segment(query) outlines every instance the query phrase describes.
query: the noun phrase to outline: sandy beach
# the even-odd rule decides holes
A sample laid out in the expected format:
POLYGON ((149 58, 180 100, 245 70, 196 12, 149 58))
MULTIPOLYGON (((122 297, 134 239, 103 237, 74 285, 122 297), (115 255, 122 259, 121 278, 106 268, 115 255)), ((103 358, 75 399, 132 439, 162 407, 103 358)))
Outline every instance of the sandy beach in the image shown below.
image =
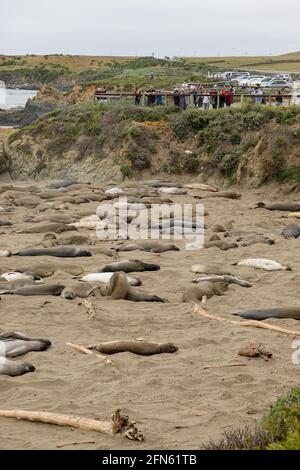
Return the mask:
MULTIPOLYGON (((141 443, 81 430, 0 418, 0 449, 54 449, 63 444, 65 449, 199 449, 211 439, 218 440, 226 429, 256 424, 277 398, 299 383, 300 366, 292 365, 292 337, 270 331, 242 327, 226 324, 203 318, 193 313, 193 304, 181 303, 181 295, 195 277, 190 267, 197 262, 214 262, 227 267, 229 272, 254 284, 250 290, 231 285, 224 296, 211 298, 204 307, 207 311, 229 319, 237 319, 232 313, 249 309, 299 305, 300 257, 300 240, 285 240, 281 235, 282 228, 295 220, 282 218, 284 213, 253 209, 257 201, 299 201, 298 194, 284 194, 278 187, 269 186, 254 190, 243 190, 241 200, 219 199, 205 199, 205 208, 208 212, 205 222, 210 228, 216 223, 232 222, 234 230, 256 231, 272 238, 277 242, 272 246, 261 244, 225 251, 214 248, 197 251, 185 251, 183 242, 176 242, 182 251, 159 254, 136 252, 120 254, 120 260, 135 259, 161 264, 161 271, 138 273, 144 285, 138 289, 169 299, 167 304, 91 299, 98 318, 90 318, 81 299, 67 301, 60 297, 42 297, 0 296, 1 331, 19 331, 25 334, 49 338, 53 344, 47 352, 26 354, 26 360, 36 366, 36 373, 14 378, 0 376, 1 408, 43 411, 107 420, 116 409, 121 408, 135 420, 146 439, 141 443), (136 338, 175 343, 179 349, 177 353, 143 357, 124 352, 111 357, 112 364, 105 364, 95 356, 85 356, 66 346, 66 341, 83 345, 105 341, 136 338), (293 267, 291 272, 267 272, 231 265, 236 261, 248 258, 268 258, 293 267), (264 344, 273 354, 272 360, 240 358, 237 352, 252 342, 264 344), (244 362, 245 367, 232 367, 205 369, 205 366, 244 362), (95 442, 90 444, 68 445, 87 441, 95 442)), ((0 248, 12 251, 40 244, 43 234, 23 235, 14 232, 24 226, 24 218, 38 214, 36 209, 16 208, 13 213, 0 216, 13 222, 11 227, 1 227, 0 248)), ((113 259, 98 253, 92 257, 67 260, 72 264, 82 265, 86 273, 95 272, 113 259)), ((0 258, 1 273, 15 269, 47 258, 0 258)), ((300 323, 294 320, 273 320, 266 323, 300 331, 300 323)), ((172 197, 173 201, 182 203, 195 202, 189 195, 172 197)), ((94 202, 79 206, 94 213, 98 204, 94 202)), ((94 231, 80 230, 80 234, 95 236, 94 231)), ((80 209, 74 204, 69 213, 80 209)), ((103 242, 96 246, 112 246, 103 242)), ((0 207, 4 203, 0 195, 0 207)))

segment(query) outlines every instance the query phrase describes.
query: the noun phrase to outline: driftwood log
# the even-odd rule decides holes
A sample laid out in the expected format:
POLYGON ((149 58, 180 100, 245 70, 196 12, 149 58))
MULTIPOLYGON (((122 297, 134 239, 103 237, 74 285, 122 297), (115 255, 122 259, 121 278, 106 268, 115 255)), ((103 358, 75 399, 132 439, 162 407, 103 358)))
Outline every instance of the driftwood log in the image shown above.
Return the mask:
POLYGON ((210 314, 198 305, 194 305, 194 313, 201 316, 209 319, 227 323, 235 325, 241 327, 253 327, 257 328, 270 330, 279 333, 285 334, 291 336, 300 336, 300 331, 285 329, 272 325, 253 320, 247 321, 240 321, 242 322, 230 320, 213 314, 210 314))
POLYGON ((18 410, 0 410, 0 417, 14 418, 20 420, 24 420, 32 422, 37 422, 56 425, 59 426, 64 426, 103 433, 112 437, 119 435, 128 439, 138 441, 143 441, 144 439, 143 435, 139 432, 134 422, 130 421, 128 415, 121 415, 121 410, 117 410, 112 416, 110 421, 100 421, 92 419, 71 416, 45 412, 41 412, 18 410))

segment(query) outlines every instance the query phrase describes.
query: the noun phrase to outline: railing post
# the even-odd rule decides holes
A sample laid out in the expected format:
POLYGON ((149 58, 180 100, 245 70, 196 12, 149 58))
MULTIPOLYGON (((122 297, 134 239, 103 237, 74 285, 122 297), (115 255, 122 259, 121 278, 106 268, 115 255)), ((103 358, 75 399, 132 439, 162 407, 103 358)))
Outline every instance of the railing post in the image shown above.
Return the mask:
POLYGON ((217 109, 221 108, 220 107, 220 95, 218 92, 217 97, 217 109))

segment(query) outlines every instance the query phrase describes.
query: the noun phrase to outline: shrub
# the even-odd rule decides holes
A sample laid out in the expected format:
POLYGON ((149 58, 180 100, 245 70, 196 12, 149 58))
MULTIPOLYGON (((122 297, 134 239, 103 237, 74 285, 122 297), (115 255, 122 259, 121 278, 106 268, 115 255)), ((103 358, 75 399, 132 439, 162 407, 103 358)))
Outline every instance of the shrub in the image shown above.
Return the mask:
POLYGON ((230 139, 230 143, 233 145, 238 145, 240 144, 242 139, 240 134, 239 133, 235 133, 231 135, 230 139))
POLYGON ((127 177, 128 179, 132 177, 132 171, 130 167, 126 164, 122 164, 120 168, 121 173, 122 173, 123 179, 124 181, 127 177))
POLYGON ((300 183, 300 166, 292 166, 283 169, 279 172, 278 177, 279 182, 289 182, 300 183))

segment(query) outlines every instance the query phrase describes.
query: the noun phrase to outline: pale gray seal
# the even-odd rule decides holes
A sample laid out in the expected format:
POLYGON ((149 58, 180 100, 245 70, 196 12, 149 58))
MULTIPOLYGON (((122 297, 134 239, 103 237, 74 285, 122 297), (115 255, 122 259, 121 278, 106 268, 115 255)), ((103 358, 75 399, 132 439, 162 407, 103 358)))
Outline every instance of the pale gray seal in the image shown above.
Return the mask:
POLYGON ((6 333, 0 334, 0 356, 8 357, 11 358, 26 354, 26 353, 34 351, 45 351, 51 346, 51 342, 47 339, 31 337, 28 337, 20 333, 14 332, 10 332, 6 333))

